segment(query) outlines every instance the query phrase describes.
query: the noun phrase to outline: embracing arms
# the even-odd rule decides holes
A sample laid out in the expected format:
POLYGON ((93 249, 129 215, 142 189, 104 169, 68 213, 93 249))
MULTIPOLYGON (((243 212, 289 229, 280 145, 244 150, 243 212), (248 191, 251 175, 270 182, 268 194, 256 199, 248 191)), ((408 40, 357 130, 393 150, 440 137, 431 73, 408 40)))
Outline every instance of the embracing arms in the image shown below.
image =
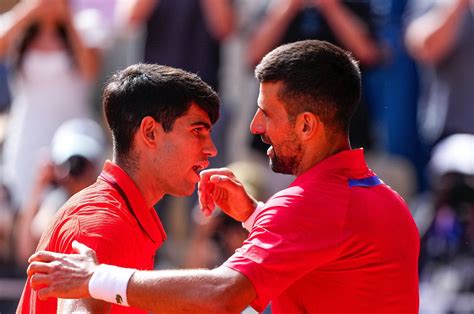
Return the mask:
MULTIPOLYGON (((236 313, 241 311, 257 296, 252 283, 243 274, 224 266, 211 270, 197 269, 193 270, 139 271, 134 272, 129 281, 126 290, 128 305, 152 311, 170 313, 177 312, 210 313, 236 313)), ((50 297, 69 298, 85 298, 90 297, 89 282, 94 272, 107 271, 107 267, 97 267, 97 260, 94 251, 75 241, 72 245, 79 254, 70 255, 41 251, 31 256, 28 272, 31 282, 32 288, 39 290, 38 295, 42 299, 50 297)), ((201 181, 199 186, 200 196, 200 203, 205 213, 210 214, 214 209, 216 204, 239 221, 243 221, 251 215, 257 204, 255 200, 247 194, 242 185, 229 169, 208 169, 201 173, 201 181)), ((114 268, 113 272, 121 272, 124 269, 114 268)), ((107 300, 113 302, 114 298, 107 300)), ((112 280, 116 277, 114 273, 112 280)))

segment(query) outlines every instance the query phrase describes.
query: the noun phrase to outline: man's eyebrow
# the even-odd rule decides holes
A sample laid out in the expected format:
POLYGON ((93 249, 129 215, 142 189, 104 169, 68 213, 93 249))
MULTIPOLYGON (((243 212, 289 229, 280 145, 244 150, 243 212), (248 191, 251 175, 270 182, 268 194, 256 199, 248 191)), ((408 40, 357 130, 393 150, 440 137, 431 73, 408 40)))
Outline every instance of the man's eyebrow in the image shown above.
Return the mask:
POLYGON ((191 122, 191 126, 201 126, 207 129, 211 129, 211 125, 207 122, 201 121, 197 121, 192 123, 191 122))

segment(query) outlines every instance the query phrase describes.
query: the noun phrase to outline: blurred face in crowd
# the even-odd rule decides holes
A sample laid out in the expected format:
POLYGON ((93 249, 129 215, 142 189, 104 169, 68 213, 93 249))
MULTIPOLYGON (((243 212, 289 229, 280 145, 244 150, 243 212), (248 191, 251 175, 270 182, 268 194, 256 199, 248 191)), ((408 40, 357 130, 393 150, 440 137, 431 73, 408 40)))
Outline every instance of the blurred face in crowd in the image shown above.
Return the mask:
MULTIPOLYGON (((216 148, 211 138, 211 122, 207 113, 196 104, 192 104, 187 112, 175 120, 172 130, 164 133, 163 128, 157 132, 160 137, 157 141, 157 147, 154 157, 155 159, 153 163, 157 168, 155 170, 159 174, 159 178, 156 183, 159 189, 165 193, 179 196, 190 195, 194 191, 195 185, 200 180, 199 172, 208 167, 209 163, 208 158, 216 156, 217 152, 216 148)), ((159 124, 157 128, 162 128, 159 124)))
POLYGON ((260 135, 263 142, 272 145, 267 149, 267 154, 270 160, 270 166, 274 172, 286 174, 296 174, 302 158, 302 144, 295 131, 294 124, 289 118, 288 113, 283 102, 279 99, 278 94, 282 84, 281 82, 264 82, 260 84, 260 90, 258 98, 258 107, 250 126, 250 130, 254 134, 260 135))

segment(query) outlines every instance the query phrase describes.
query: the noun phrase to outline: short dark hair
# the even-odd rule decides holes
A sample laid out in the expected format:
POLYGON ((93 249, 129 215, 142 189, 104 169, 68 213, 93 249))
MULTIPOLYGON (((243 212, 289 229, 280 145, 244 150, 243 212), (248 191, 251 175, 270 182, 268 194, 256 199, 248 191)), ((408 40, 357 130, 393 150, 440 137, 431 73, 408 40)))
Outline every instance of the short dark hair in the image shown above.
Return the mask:
POLYGON ((183 70, 161 65, 140 63, 128 67, 114 74, 108 81, 103 93, 103 105, 107 121, 112 132, 114 149, 116 153, 122 156, 129 153, 133 140, 133 136, 144 117, 149 116, 154 118, 163 128, 167 132, 172 130, 176 119, 185 114, 193 102, 207 113, 213 125, 217 120, 219 115, 219 99, 217 93, 198 76, 183 70))
POLYGON ((256 68, 255 74, 259 82, 282 82, 283 84, 278 96, 285 104, 290 120, 293 121, 300 112, 308 111, 318 115, 322 122, 333 130, 348 132, 351 119, 360 100, 361 88, 361 76, 357 61, 349 53, 338 47, 325 41, 311 40, 306 40, 280 46, 267 54, 256 68))

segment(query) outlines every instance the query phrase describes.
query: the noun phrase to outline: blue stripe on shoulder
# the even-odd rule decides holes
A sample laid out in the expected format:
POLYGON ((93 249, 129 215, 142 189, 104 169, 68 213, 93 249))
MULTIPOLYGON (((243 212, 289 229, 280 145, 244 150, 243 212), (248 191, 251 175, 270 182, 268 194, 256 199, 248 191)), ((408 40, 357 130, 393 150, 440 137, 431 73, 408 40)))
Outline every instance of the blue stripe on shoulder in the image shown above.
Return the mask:
POLYGON ((359 179, 349 179, 349 183, 348 181, 350 187, 371 187, 383 184, 383 181, 377 176, 375 175, 370 177, 359 179))

